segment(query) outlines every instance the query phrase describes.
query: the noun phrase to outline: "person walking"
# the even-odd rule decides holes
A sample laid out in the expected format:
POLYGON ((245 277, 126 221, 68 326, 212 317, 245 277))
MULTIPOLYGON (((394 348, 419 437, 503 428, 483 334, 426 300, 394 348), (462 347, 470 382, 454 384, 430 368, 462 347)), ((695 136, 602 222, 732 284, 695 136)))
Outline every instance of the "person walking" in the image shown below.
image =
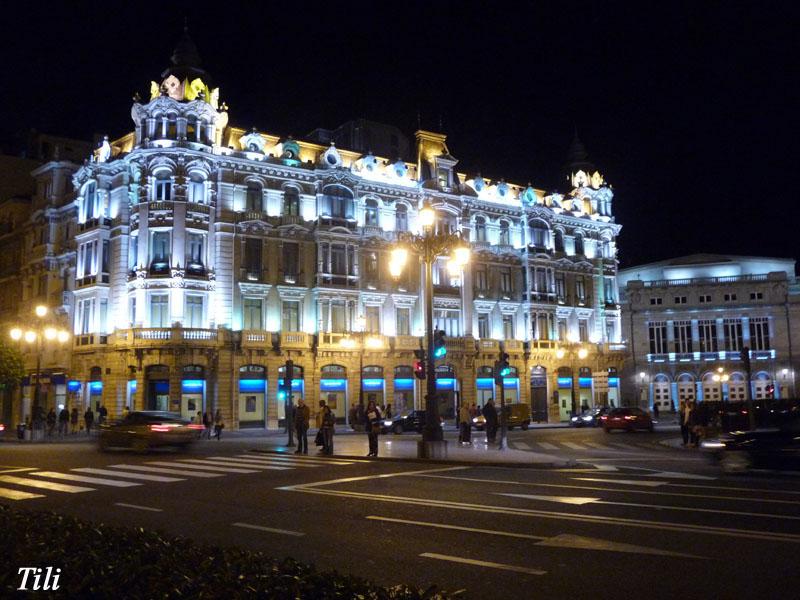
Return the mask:
POLYGON ((353 431, 357 431, 357 422, 358 412, 357 405, 354 401, 348 413, 349 422, 350 426, 353 431))
POLYGON ((87 435, 91 435, 91 429, 93 425, 94 421, 94 413, 91 408, 91 406, 89 406, 84 414, 84 421, 87 433, 87 435))
POLYGON ((386 408, 385 412, 384 410, 384 415, 386 419, 391 419, 393 414, 392 412, 392 408, 391 403, 387 403, 386 408))
POLYGON ((46 418, 47 432, 47 438, 53 438, 56 422, 56 413, 52 407, 47 414, 46 418))
POLYGON ((308 445, 307 432, 309 428, 310 414, 309 407, 304 402, 302 397, 298 399, 298 403, 294 413, 294 422, 297 438, 298 448, 294 454, 308 454, 308 445))
POLYGON ((206 439, 210 440, 212 427, 213 422, 211 414, 209 411, 205 411, 203 415, 203 421, 204 429, 203 434, 205 435, 206 439))
POLYGON ((193 423, 198 426, 197 431, 196 438, 201 439, 204 433, 203 422, 203 415, 202 411, 198 411, 196 415, 193 419, 193 423))
POLYGON ((59 438, 63 438, 67 433, 68 426, 69 420, 69 411, 64 406, 59 413, 58 418, 58 432, 59 438))
POLYGON ((79 413, 77 407, 73 407, 70 413, 70 417, 71 433, 73 435, 78 433, 79 427, 79 413))
POLYGON ((689 447, 697 447, 698 443, 699 417, 695 401, 689 403, 687 410, 687 424, 689 432, 689 447))
POLYGON ((333 455, 333 441, 335 418, 330 408, 324 400, 320 400, 319 403, 320 411, 318 415, 318 419, 323 442, 322 453, 326 455, 333 455))
POLYGON ((214 416, 214 432, 215 436, 218 441, 221 439, 221 433, 225 426, 221 411, 220 409, 217 409, 214 416))
POLYGON ((660 419, 659 418, 659 410, 658 403, 654 401, 653 406, 653 418, 656 420, 660 419))
POLYGON ((105 423, 107 416, 108 411, 107 411, 106 407, 102 404, 101 404, 98 409, 98 423, 99 425, 103 425, 105 423))
POLYGON ((492 398, 489 398, 483 408, 482 412, 485 419, 485 427, 487 438, 487 443, 494 444, 496 440, 497 426, 498 421, 497 412, 492 398))
POLYGON ((366 408, 364 425, 368 435, 369 451, 367 457, 378 457, 378 436, 380 432, 381 412, 374 401, 370 400, 366 408))
POLYGON ((689 439, 688 413, 689 409, 686 401, 682 400, 681 399, 679 407, 679 421, 683 447, 687 446, 689 439))
POLYGON ((466 403, 462 403, 459 412, 460 440, 462 444, 471 444, 471 416, 469 407, 466 403))
POLYGON ((122 419, 125 420, 129 416, 130 412, 129 406, 126 405, 123 409, 122 415, 122 419))

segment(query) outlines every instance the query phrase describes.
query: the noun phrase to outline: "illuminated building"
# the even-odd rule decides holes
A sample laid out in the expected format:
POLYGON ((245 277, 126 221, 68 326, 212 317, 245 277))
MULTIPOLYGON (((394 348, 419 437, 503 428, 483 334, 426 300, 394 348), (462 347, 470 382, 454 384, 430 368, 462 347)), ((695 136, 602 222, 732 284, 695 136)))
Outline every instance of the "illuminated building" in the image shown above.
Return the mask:
MULTIPOLYGON (((421 385, 411 370, 423 330, 419 267, 407 268, 398 282, 389 277, 388 253, 399 232, 419 230, 418 212, 425 200, 434 205, 439 230, 458 231, 472 240, 473 258, 466 273, 449 274, 443 262, 434 269, 435 326, 446 332, 448 352, 438 368, 440 390, 448 396, 451 417, 456 399, 480 404, 497 393, 490 372, 503 340, 513 367, 505 388, 509 402, 530 402, 539 419, 563 420, 573 407, 617 398, 615 370, 622 364, 620 315, 616 287, 616 238, 620 229, 612 215, 612 192, 575 140, 568 170, 568 191, 560 194, 458 171, 443 134, 419 130, 412 144, 394 127, 359 120, 333 131, 315 130, 306 140, 248 131, 228 124, 228 113, 188 37, 184 37, 148 100, 133 102, 134 131, 116 140, 105 140, 89 162, 70 171, 74 191, 49 205, 54 231, 53 256, 69 256, 69 269, 51 277, 67 283, 63 294, 49 294, 71 320, 75 337, 68 361, 70 403, 104 402, 113 416, 125 407, 176 410, 187 416, 219 408, 232 427, 276 427, 284 413, 283 366, 288 358, 295 362, 292 395, 303 395, 313 411, 319 398, 327 399, 340 421, 348 420, 348 406, 371 397, 402 412, 422 404, 421 385), (396 155, 374 156, 366 146, 372 144, 396 155), (352 147, 334 145, 335 135, 352 147)), ((63 175, 52 163, 36 172, 63 175)))
POLYGON ((751 352, 751 391, 753 399, 794 397, 795 358, 793 354, 797 337, 792 328, 800 296, 795 277, 795 260, 788 259, 697 254, 620 270, 618 280, 623 299, 623 329, 631 357, 624 374, 624 385, 644 408, 657 403, 661 410, 677 409, 680 401, 727 400, 745 400, 746 376, 740 353, 746 346, 751 352))

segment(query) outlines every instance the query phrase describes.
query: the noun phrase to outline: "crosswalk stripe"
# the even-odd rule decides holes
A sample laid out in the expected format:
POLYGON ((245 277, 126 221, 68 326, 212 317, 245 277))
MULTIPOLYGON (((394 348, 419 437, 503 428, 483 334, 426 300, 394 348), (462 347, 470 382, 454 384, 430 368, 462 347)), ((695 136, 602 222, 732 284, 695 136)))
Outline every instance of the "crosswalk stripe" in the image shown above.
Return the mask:
POLYGON ((7 475, 4 475, 0 477, 0 482, 16 484, 23 486, 69 493, 77 493, 81 492, 94 491, 95 488, 69 485, 46 481, 37 480, 7 475))
POLYGON ((30 475, 54 479, 60 479, 70 481, 75 481, 100 485, 105 485, 113 487, 132 487, 142 485, 138 483, 126 481, 113 480, 102 478, 82 476, 71 473, 64 473, 48 471, 31 472, 30 475))
POLYGON ((584 450, 587 449, 583 446, 570 442, 561 442, 563 445, 575 450, 584 450))
POLYGON ((46 496, 40 494, 5 488, 0 488, 0 497, 12 500, 20 500, 37 498, 41 498, 46 496))
POLYGON ((135 479, 158 482, 172 482, 185 481, 185 479, 180 478, 150 475, 139 473, 127 473, 123 471, 119 471, 107 469, 91 468, 80 468, 72 469, 72 471, 80 472, 99 475, 107 475, 125 477, 131 479, 135 479))
POLYGON ((598 443, 590 442, 584 442, 586 445, 592 448, 603 450, 610 450, 613 449, 606 445, 598 443))
POLYGON ((292 466, 286 464, 276 465, 248 463, 244 464, 237 462, 215 459, 200 460, 190 459, 184 459, 187 461, 204 465, 209 464, 208 460, 212 460, 214 465, 238 467, 245 467, 250 469, 267 470, 288 470, 292 469, 292 466))
POLYGON ((117 465, 108 465, 112 468, 119 468, 123 469, 147 472, 168 474, 175 475, 179 475, 185 477, 208 478, 222 477, 223 473, 213 473, 183 470, 149 466, 145 465, 115 464, 117 465))
POLYGON ((616 443, 609 443, 608 445, 614 448, 622 450, 630 450, 630 446, 616 443))
POLYGON ((270 454, 263 454, 253 453, 247 456, 264 460, 270 460, 274 459, 292 461, 300 461, 312 463, 348 465, 353 464, 353 461, 337 459, 332 459, 320 457, 310 457, 306 455, 302 455, 270 454))
POLYGON ((530 445, 524 442, 514 442, 514 446, 518 449, 525 450, 531 450, 530 445))
POLYGON ((549 450, 558 450, 557 446, 551 443, 545 442, 538 442, 538 445, 543 448, 549 450))
POLYGON ((181 462, 149 461, 148 464, 159 466, 165 466, 173 468, 178 467, 203 471, 203 470, 212 472, 231 473, 248 474, 257 473, 257 470, 252 470, 229 467, 188 464, 181 462))
POLYGON ((208 457, 209 459, 220 460, 227 460, 227 461, 240 463, 243 465, 274 464, 283 465, 290 465, 293 467, 314 468, 322 466, 322 465, 315 463, 304 463, 300 461, 287 461, 283 460, 269 461, 262 459, 231 457, 208 457))

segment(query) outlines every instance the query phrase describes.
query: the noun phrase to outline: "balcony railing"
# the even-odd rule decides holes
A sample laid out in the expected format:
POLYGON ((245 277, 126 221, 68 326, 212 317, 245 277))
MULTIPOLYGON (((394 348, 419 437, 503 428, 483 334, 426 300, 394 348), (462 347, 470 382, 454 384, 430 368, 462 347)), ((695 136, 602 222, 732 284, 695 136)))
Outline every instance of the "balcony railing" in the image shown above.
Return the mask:
POLYGON ((394 348, 397 350, 414 350, 420 348, 420 338, 413 336, 406 336, 403 335, 399 336, 395 336, 394 341, 394 348))
POLYGON ((768 274, 746 274, 744 275, 713 277, 691 278, 665 280, 643 281, 644 287, 655 288, 678 286, 684 286, 700 284, 724 284, 738 282, 746 282, 768 281, 768 274))
POLYGON ((111 219, 100 217, 98 218, 87 219, 85 222, 79 224, 79 232, 83 232, 88 231, 97 227, 110 227, 112 222, 111 219))

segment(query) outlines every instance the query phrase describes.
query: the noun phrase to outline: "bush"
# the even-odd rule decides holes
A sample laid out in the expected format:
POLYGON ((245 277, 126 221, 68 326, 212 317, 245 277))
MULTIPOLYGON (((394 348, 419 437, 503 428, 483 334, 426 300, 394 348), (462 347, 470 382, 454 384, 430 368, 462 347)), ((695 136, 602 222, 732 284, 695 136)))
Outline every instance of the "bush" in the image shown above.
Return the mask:
MULTIPOLYGON (((360 598, 365 599, 445 599, 449 597, 435 588, 421 590, 404 585, 386 589, 359 577, 330 572, 322 572, 292 559, 276 560, 257 552, 199 544, 191 540, 136 528, 112 527, 50 512, 26 511, 0 505, 0 554, 3 558, 0 573, 0 596, 13 595, 21 581, 19 567, 52 567, 61 569, 58 593, 70 597, 155 599, 160 598, 237 598, 254 597, 285 599, 305 598, 322 599, 360 598)), ((29 576, 27 585, 30 591, 33 579, 29 576)))

